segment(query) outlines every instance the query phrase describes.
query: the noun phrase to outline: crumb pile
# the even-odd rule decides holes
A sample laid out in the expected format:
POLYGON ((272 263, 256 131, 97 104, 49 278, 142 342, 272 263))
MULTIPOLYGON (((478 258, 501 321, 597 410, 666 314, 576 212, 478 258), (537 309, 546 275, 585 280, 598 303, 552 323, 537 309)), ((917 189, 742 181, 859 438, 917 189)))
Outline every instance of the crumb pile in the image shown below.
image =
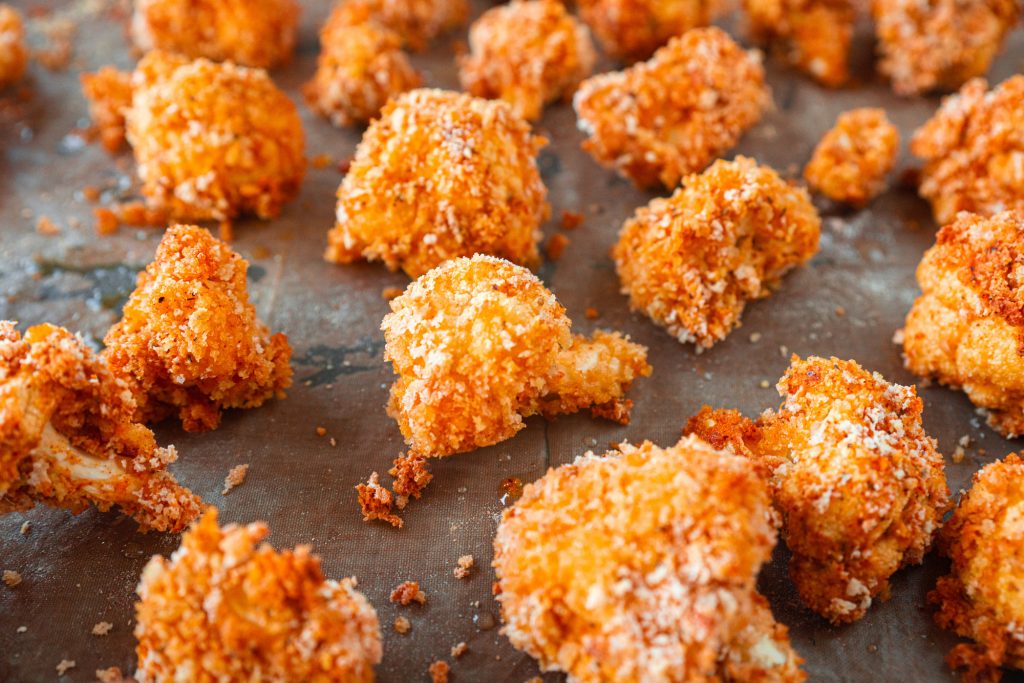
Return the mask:
POLYGON ((200 513, 201 500, 179 484, 165 468, 178 457, 173 447, 158 448, 152 431, 134 421, 135 404, 129 391, 81 341, 65 329, 49 325, 34 326, 22 337, 11 322, 0 322, 0 514, 31 508, 38 502, 79 512, 91 505, 104 511, 114 506, 135 519, 142 529, 178 532, 200 513))
POLYGON ((217 428, 223 409, 256 407, 274 396, 281 397, 291 382, 290 345, 284 333, 272 334, 256 317, 255 307, 249 301, 246 276, 248 262, 202 228, 178 225, 167 229, 152 263, 139 275, 137 287, 123 308, 123 318, 106 334, 104 357, 115 374, 126 379, 138 401, 138 419, 149 422, 175 415, 187 431, 200 431, 217 428))
POLYGON ((811 188, 837 201, 858 205, 864 205, 884 190, 886 177, 893 166, 899 149, 899 136, 897 128, 889 122, 883 109, 873 108, 861 108, 842 113, 834 126, 820 140, 809 163, 804 170, 804 176, 811 188))
POLYGON ((24 74, 27 66, 28 53, 23 22, 20 13, 10 5, 0 3, 0 89, 10 85, 20 80, 24 74))
POLYGON ((693 342, 700 348, 709 348, 737 326, 747 301, 766 297, 787 271, 809 260, 818 249, 821 222, 805 190, 785 182, 771 169, 742 156, 733 161, 717 161, 702 174, 689 176, 671 197, 654 199, 645 207, 641 207, 623 226, 613 254, 624 293, 630 297, 631 307, 644 313, 684 343, 693 342))
POLYGON ((785 541, 793 553, 789 571, 802 599, 811 609, 835 623, 848 623, 862 618, 876 597, 887 596, 890 576, 902 567, 920 563, 932 543, 950 502, 942 457, 921 424, 922 403, 914 388, 887 383, 879 374, 866 371, 855 362, 813 357, 803 360, 795 358, 777 387, 784 400, 778 412, 767 411, 755 424, 733 411, 714 411, 706 407, 689 421, 685 431, 753 459, 768 475, 774 501, 783 516, 785 541))
POLYGON ((701 171, 709 162, 735 145, 745 130, 757 122, 771 101, 759 57, 745 51, 719 28, 694 29, 658 50, 650 60, 621 71, 601 74, 584 81, 573 99, 580 129, 588 136, 582 145, 596 160, 632 180, 638 187, 650 187, 659 183, 672 189, 684 175, 701 171))
POLYGON ((442 456, 471 450, 508 439, 524 427, 524 417, 540 413, 547 416, 575 412, 592 406, 621 405, 629 412, 625 392, 635 378, 650 375, 651 369, 646 360, 646 349, 617 333, 598 332, 590 339, 570 333, 571 322, 551 292, 528 270, 497 258, 481 255, 447 262, 410 284, 405 293, 390 303, 392 311, 382 322, 386 342, 385 359, 391 361, 396 374, 387 411, 396 419, 412 451, 429 456, 442 456))
POLYGON ((743 0, 750 35, 757 42, 775 48, 787 62, 813 77, 822 84, 831 87, 841 87, 849 78, 848 60, 857 10, 851 0, 743 0))
POLYGON ((712 448, 698 439, 689 439, 664 450, 648 442, 599 457, 589 453, 527 485, 520 500, 504 512, 494 543, 498 595, 505 623, 503 630, 514 646, 538 659, 543 670, 564 670, 573 681, 802 681, 805 677, 784 626, 775 622, 766 600, 756 592, 756 576, 776 544, 776 521, 766 485, 747 460, 712 448))
POLYGON ((531 133, 529 125, 504 102, 484 100, 463 94, 432 89, 418 89, 390 101, 365 132, 349 170, 339 188, 335 227, 328 233, 327 261, 349 263, 359 259, 383 261, 392 271, 400 268, 414 278, 449 259, 484 252, 528 266, 539 262, 540 224, 551 214, 535 157, 547 140, 531 133))
POLYGON ((617 60, 629 63, 647 59, 672 38, 683 34, 693 28, 705 26, 728 9, 728 3, 721 0, 579 0, 578 5, 580 15, 597 36, 605 52, 617 60))

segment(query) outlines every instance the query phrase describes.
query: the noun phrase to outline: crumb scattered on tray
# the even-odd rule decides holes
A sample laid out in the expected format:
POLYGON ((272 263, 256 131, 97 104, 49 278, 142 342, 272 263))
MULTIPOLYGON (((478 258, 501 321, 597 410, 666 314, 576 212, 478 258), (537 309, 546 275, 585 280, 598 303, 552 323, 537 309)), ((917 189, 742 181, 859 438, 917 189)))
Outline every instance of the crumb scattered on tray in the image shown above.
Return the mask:
POLYGON ((237 465, 230 470, 224 481, 224 487, 221 494, 226 496, 229 492, 243 483, 250 465, 246 463, 237 465))
POLYGON ((27 626, 21 625, 23 626, 19 626, 16 630, 16 633, 20 634, 25 633, 29 630, 28 629, 27 626))
POLYGON ((10 570, 4 570, 2 576, 3 583, 7 586, 11 588, 18 586, 22 581, 22 575, 16 571, 10 570))
POLYGON ((95 671, 95 675, 99 683, 123 683, 125 679, 122 672, 119 667, 113 666, 105 669, 99 669, 95 671))
POLYGON ((396 298, 402 294, 404 290, 398 287, 386 287, 382 290, 381 295, 383 299, 389 301, 396 298))
POLYGON ((582 224, 584 220, 584 215, 583 213, 565 210, 561 214, 561 228, 564 230, 574 230, 582 224))
POLYGON ((113 626, 112 622, 102 621, 94 625, 91 631, 92 635, 99 636, 105 636, 112 630, 113 626))
MULTIPOLYGON (((420 454, 411 452, 405 456, 400 456, 393 461, 394 466, 388 473, 395 478, 393 486, 394 491, 401 499, 420 498, 423 490, 432 479, 432 474, 428 471, 426 457, 420 454)), ((404 502, 398 506, 404 509, 404 502)))
POLYGON ((63 676, 68 671, 76 667, 76 662, 73 660, 62 659, 55 668, 59 676, 63 676))
POLYGON ((545 252, 548 259, 552 261, 558 261, 570 243, 569 238, 564 235, 559 233, 552 236, 549 240, 545 248, 545 252))
POLYGON ((322 426, 318 426, 315 430, 317 435, 321 437, 326 436, 327 432, 326 428, 322 426))
POLYGON ((585 309, 585 317, 592 320, 598 318, 600 314, 597 308, 589 307, 585 309))
POLYGON ((459 658, 468 651, 468 645, 464 642, 460 642, 452 647, 450 653, 453 658, 459 658))
POLYGON ((403 635, 407 634, 411 629, 411 622, 405 616, 397 616, 394 621, 394 628, 396 632, 403 635))
POLYGON ((321 153, 312 157, 309 161, 310 166, 318 170, 323 169, 330 165, 333 161, 330 155, 325 153, 321 153))
POLYGON ((404 520, 391 512, 394 501, 394 497, 391 491, 380 485, 378 472, 373 472, 367 483, 357 485, 358 499, 363 515, 363 521, 380 520, 386 521, 394 527, 401 528, 404 520))
POLYGON ((415 601, 421 605, 426 604, 426 598, 425 594, 420 588, 418 582, 412 581, 405 581, 394 589, 389 598, 391 602, 406 606, 415 601))
POLYGON ((47 236, 54 236, 60 234, 61 230, 50 218, 44 215, 39 218, 36 223, 36 230, 39 234, 47 236))
POLYGON ((463 555, 458 558, 457 565, 458 565, 454 570, 454 576, 458 579, 466 579, 470 574, 470 570, 474 565, 474 559, 472 555, 463 555))
POLYGON ((20 532, 23 536, 27 536, 30 531, 32 526, 30 521, 24 521, 20 528, 20 532))
POLYGON ((433 683, 447 683, 450 669, 449 665, 446 661, 438 660, 431 664, 428 669, 430 675, 433 683))

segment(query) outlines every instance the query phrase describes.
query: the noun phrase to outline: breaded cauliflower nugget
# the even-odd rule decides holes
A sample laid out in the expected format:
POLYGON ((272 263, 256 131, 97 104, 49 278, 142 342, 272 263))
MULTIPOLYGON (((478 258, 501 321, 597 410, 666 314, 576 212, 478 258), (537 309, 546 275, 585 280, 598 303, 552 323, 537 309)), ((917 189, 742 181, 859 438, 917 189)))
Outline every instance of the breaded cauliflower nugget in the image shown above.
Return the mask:
POLYGON ((898 129, 888 121, 884 109, 862 108, 841 113, 834 127, 822 137, 804 171, 804 176, 811 188, 836 201, 858 205, 864 205, 884 190, 886 177, 894 165, 899 146, 898 129))
POLYGON ((821 222, 805 190, 785 182, 771 169, 742 156, 733 161, 718 160, 702 174, 689 176, 671 197, 654 199, 625 222, 612 252, 624 294, 629 295, 631 307, 644 313, 684 343, 693 342, 701 349, 710 347, 738 326, 746 301, 766 297, 787 271, 809 260, 818 249, 821 222))
POLYGON ((132 420, 136 405, 126 384, 114 376, 80 339, 64 329, 50 325, 31 327, 22 338, 11 322, 0 322, 0 514, 32 508, 37 502, 79 512, 92 505, 104 512, 114 506, 135 519, 142 529, 179 532, 200 513, 201 501, 165 470, 177 457, 173 447, 158 448, 152 431, 132 420))
POLYGON ((364 123, 375 117, 390 98, 421 85, 421 78, 402 49, 401 37, 375 20, 369 3, 358 0, 352 0, 336 5, 320 33, 321 49, 316 74, 303 88, 303 94, 310 108, 329 119, 336 127, 364 123))
POLYGON ((246 277, 248 262, 200 227, 179 225, 168 228, 151 264, 139 274, 137 287, 125 305, 122 319, 106 335, 104 357, 114 372, 128 381, 138 401, 138 416, 144 421, 155 421, 171 415, 178 417, 186 431, 202 431, 217 428, 223 409, 256 407, 272 397, 282 397, 292 378, 290 345, 284 333, 270 334, 266 326, 256 318, 255 307, 249 302, 246 277))
POLYGON ((920 195, 931 203, 935 219, 940 225, 952 222, 961 210, 991 216, 1007 209, 1024 210, 1024 97, 1024 75, 1015 75, 988 92, 986 80, 978 79, 968 82, 956 95, 946 98, 934 116, 915 132, 910 147, 911 153, 925 160, 919 188, 920 195))
POLYGON ((842 86, 849 78, 848 60, 856 15, 854 4, 849 0, 743 0, 751 36, 756 42, 774 47, 792 65, 829 87, 842 86))
POLYGON ((735 145, 744 131, 756 123, 771 101, 760 60, 737 45, 726 33, 717 28, 694 29, 658 50, 650 60, 622 71, 602 74, 584 81, 573 99, 580 129, 588 135, 582 147, 601 163, 643 188, 660 184, 673 189, 684 175, 701 171, 712 160, 735 145))
POLYGON ((551 292, 527 269, 494 257, 479 255, 447 262, 411 283, 404 294, 391 301, 392 312, 381 322, 386 341, 385 360, 391 361, 397 377, 392 387, 388 413, 395 418, 413 451, 428 456, 444 456, 490 445, 509 438, 524 427, 523 418, 539 413, 547 416, 575 412, 588 407, 621 407, 627 413, 631 403, 623 397, 634 378, 650 375, 645 348, 616 333, 597 333, 590 339, 570 333, 571 322, 551 292))
POLYGON ((834 623, 849 623, 862 618, 876 597, 887 597, 890 577, 902 567, 920 563, 931 544, 950 503, 943 462, 934 440, 926 434, 921 423, 922 403, 914 388, 890 384, 881 375, 867 371, 853 361, 812 357, 802 361, 796 357, 777 386, 785 401, 777 412, 767 411, 755 424, 732 411, 713 411, 706 407, 688 422, 685 432, 754 459, 768 473, 774 501, 784 520, 784 537, 793 554, 789 571, 803 601, 813 610, 834 623))
POLYGON ((1018 22, 1021 11, 1018 0, 872 0, 880 71, 892 81, 893 90, 899 95, 914 95, 936 90, 951 90, 959 87, 969 79, 984 75, 1001 48, 1005 36, 1018 22))
POLYGON ((1024 330, 1024 276, 1019 265, 1024 259, 1024 213, 1013 211, 986 218, 965 212, 938 232, 935 245, 926 252, 917 270, 917 279, 923 293, 915 302, 907 317, 903 334, 903 345, 907 369, 921 376, 937 378, 942 384, 963 389, 973 404, 988 411, 988 423, 1006 437, 1024 435, 1024 330))
POLYGON ((529 125, 504 102, 485 100, 460 93, 420 88, 390 101, 365 132, 349 170, 339 188, 335 227, 329 231, 326 260, 345 264, 361 259, 383 261, 391 271, 400 268, 414 278, 449 259, 485 252, 529 267, 539 262, 540 225, 551 213, 535 156, 547 140, 531 133, 529 125))
POLYGON ((25 33, 22 19, 20 13, 14 8, 6 4, 0 4, 0 89, 12 84, 21 79, 27 67, 28 51, 25 39, 25 33))
POLYGON ((776 521, 766 485, 747 460, 714 449, 696 438, 663 450, 647 441, 636 447, 626 444, 602 457, 589 453, 526 486, 521 498, 503 513, 494 542, 494 560, 505 633, 514 646, 538 659, 542 670, 561 670, 580 683, 604 681, 760 681, 793 682, 805 679, 800 657, 791 649, 786 627, 775 622, 765 599, 756 592, 756 576, 776 543, 776 521))
POLYGON ((975 474, 971 491, 966 494, 940 533, 939 548, 952 559, 952 573, 940 579, 929 599, 940 606, 935 617, 939 625, 975 642, 956 646, 946 658, 951 667, 966 670, 965 680, 979 682, 1000 680, 999 666, 1024 669, 1024 461, 1016 454, 1010 454, 1004 460, 991 463, 975 474))
POLYGON ((577 3, 581 17, 594 32, 605 51, 614 58, 627 63, 648 59, 654 52, 674 37, 682 35, 691 29, 708 25, 717 15, 725 11, 728 3, 721 0, 579 0, 577 3))
POLYGON ((319 558, 306 545, 279 552, 261 541, 270 533, 265 523, 218 527, 216 510, 211 508, 183 537, 180 548, 168 560, 156 554, 144 568, 137 591, 136 630, 139 683, 156 683, 185 680, 209 683, 216 681, 336 681, 368 683, 374 679, 373 667, 381 660, 382 648, 376 612, 351 579, 336 581, 324 579, 319 558))
POLYGON ((513 0, 510 4, 495 7, 487 11, 471 26, 469 34, 469 54, 459 59, 460 77, 464 88, 474 96, 504 99, 523 118, 533 120, 540 117, 544 105, 562 98, 570 98, 581 81, 591 74, 597 56, 587 28, 570 14, 560 0, 513 0))
POLYGON ((470 9, 468 0, 365 0, 369 3, 377 20, 400 35, 405 44, 413 50, 420 51, 426 48, 429 41, 448 31, 465 24, 469 17, 470 9))
POLYGON ((268 68, 290 60, 295 43, 300 8, 296 0, 136 0, 130 30, 135 46, 144 51, 158 49, 176 53, 192 58, 205 58, 216 61, 230 61, 250 67, 268 68))

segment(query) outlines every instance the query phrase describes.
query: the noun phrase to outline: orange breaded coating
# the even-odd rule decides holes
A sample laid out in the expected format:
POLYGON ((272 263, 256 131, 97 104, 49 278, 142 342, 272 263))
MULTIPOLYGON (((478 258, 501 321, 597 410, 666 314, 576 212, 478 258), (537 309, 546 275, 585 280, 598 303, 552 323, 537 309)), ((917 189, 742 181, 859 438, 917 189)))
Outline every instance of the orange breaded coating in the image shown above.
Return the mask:
POLYGON ((648 59, 655 51, 674 37, 682 35, 691 29, 708 25, 717 16, 727 10, 728 3, 721 0, 579 0, 577 3, 581 17, 593 31, 599 40, 605 52, 614 58, 627 63, 648 59))
POLYGON ((745 51, 719 28, 694 29, 658 50, 650 60, 621 71, 597 75, 583 82, 573 99, 580 129, 588 135, 582 147, 604 166, 610 167, 642 188, 659 184, 671 189, 687 174, 701 171, 709 162, 735 145, 744 131, 757 122, 771 101, 759 57, 745 51))
POLYGON ((419 86, 422 79, 402 50, 402 41, 399 35, 373 19, 371 5, 360 0, 350 0, 336 5, 320 33, 321 49, 316 74, 303 88, 303 94, 310 108, 329 119, 336 127, 364 123, 375 117, 390 98, 419 86))
POLYGON ((898 129, 888 121, 884 109, 862 108, 841 113, 834 127, 822 137, 804 171, 804 176, 811 188, 836 201, 859 205, 866 204, 884 189, 886 176, 894 165, 899 146, 898 129))
POLYGON ((274 396, 281 397, 291 383, 290 346, 284 333, 270 334, 266 326, 256 318, 255 307, 249 302, 246 277, 248 262, 201 227, 176 225, 168 228, 158 248, 153 262, 139 274, 137 286, 123 309, 123 318, 106 334, 104 357, 114 372, 128 381, 138 402, 138 416, 144 421, 155 421, 171 415, 178 417, 186 431, 202 431, 217 428, 223 409, 256 407, 274 396))
POLYGON ((268 68, 289 61, 295 44, 300 8, 296 0, 135 0, 130 32, 135 45, 143 51, 158 49, 173 52, 192 58, 205 58, 216 61, 230 61, 250 67, 268 68))
POLYGON ((856 15, 855 4, 850 0, 743 0, 751 36, 756 42, 774 47, 786 61, 826 86, 835 87, 843 85, 849 78, 848 60, 856 15))
POLYGON ((468 20, 470 9, 468 0, 365 0, 372 7, 375 18, 383 25, 399 34, 406 45, 417 52, 425 49, 429 41, 463 24, 468 20))
POLYGON ((745 459, 712 448, 698 439, 689 439, 665 450, 646 441, 637 447, 626 444, 602 457, 589 453, 527 485, 521 498, 503 513, 494 542, 494 560, 505 633, 515 647, 538 659, 542 670, 560 670, 579 683, 606 681, 758 681, 795 682, 805 680, 800 658, 791 648, 786 627, 774 621, 766 600, 756 592, 756 577, 775 545, 777 520, 764 482, 745 459))
POLYGON ((469 54, 459 59, 460 78, 464 88, 474 96, 504 99, 523 118, 534 120, 539 118, 545 105, 563 98, 570 98, 580 82, 591 74, 596 60, 596 54, 587 28, 570 14, 560 0, 513 0, 510 4, 498 6, 487 11, 471 26, 469 34, 469 54))
POLYGON ((361 259, 383 261, 391 271, 400 268, 414 278, 447 260, 477 253, 492 254, 526 266, 538 263, 539 226, 551 214, 535 156, 547 140, 531 133, 529 125, 504 102, 485 100, 458 93, 421 88, 392 99, 367 129, 337 193, 336 225, 328 234, 327 261, 346 264, 361 259))
POLYGON ((80 80, 84 94, 88 101, 90 116, 99 133, 101 142, 106 150, 111 153, 117 152, 125 144, 125 116, 132 103, 133 91, 132 74, 107 66, 94 73, 81 73, 80 80))
POLYGON ((1004 460, 991 463, 974 475, 972 489, 962 498, 958 507, 940 533, 939 548, 952 559, 952 573, 940 579, 929 600, 939 605, 935 618, 938 625, 976 642, 954 646, 946 660, 953 669, 966 669, 964 680, 977 682, 1001 680, 1000 666, 1024 669, 1024 461, 1016 454, 1010 454, 1004 460))
POLYGON ((786 272, 810 259, 819 247, 820 219, 805 189, 784 182, 771 167, 757 165, 752 159, 737 157, 735 161, 717 161, 702 174, 689 176, 670 198, 655 198, 623 225, 618 242, 612 250, 624 294, 629 296, 632 309, 644 312, 656 323, 664 327, 682 343, 694 342, 699 349, 709 348, 740 324, 740 317, 747 301, 767 297, 786 272))
POLYGON ((1008 438, 1024 434, 1024 328, 1024 277, 1020 265, 1024 258, 1024 212, 1010 211, 988 218, 965 213, 938 232, 935 245, 926 252, 917 270, 917 279, 923 293, 915 302, 906 319, 903 338, 906 367, 917 375, 936 378, 943 384, 963 390, 975 405, 988 411, 988 424, 1008 438))
POLYGON ((527 269, 494 257, 479 255, 447 262, 411 283, 404 294, 389 302, 392 310, 380 325, 386 337, 385 360, 391 361, 396 375, 387 412, 396 419, 413 452, 429 456, 447 456, 507 440, 524 427, 523 418, 536 414, 551 416, 578 411, 586 407, 623 403, 625 392, 635 378, 650 375, 645 348, 616 333, 598 333, 591 339, 570 333, 571 322, 551 292, 527 269))
POLYGON ((356 588, 355 579, 325 580, 319 558, 304 544, 280 553, 261 541, 270 533, 265 523, 218 527, 216 510, 212 508, 183 536, 181 546, 168 560, 156 554, 144 568, 137 591, 135 636, 139 683, 187 680, 202 683, 221 681, 337 681, 368 683, 374 679, 373 667, 381 660, 382 651, 378 621, 374 608, 356 588))
POLYGON ((878 69, 892 81, 893 90, 899 95, 914 95, 936 90, 951 90, 959 87, 971 78, 983 76, 1000 50, 1005 36, 1019 22, 1021 11, 1018 0, 873 0, 872 6, 879 57, 878 69))
POLYGON ((0 3, 0 89, 21 80, 27 66, 28 53, 23 22, 20 13, 10 5, 0 3))
POLYGON ((834 623, 849 623, 862 618, 876 597, 887 597, 890 577, 903 566, 919 564, 930 547, 949 504, 943 458, 921 424, 922 403, 914 388, 891 384, 852 361, 811 357, 803 361, 795 357, 777 387, 784 400, 778 412, 767 411, 755 424, 732 411, 703 410, 690 420, 684 433, 696 435, 754 459, 768 474, 775 505, 784 518, 784 537, 793 554, 789 572, 806 606, 834 623))
POLYGON ((114 506, 137 521, 142 529, 179 532, 200 513, 201 501, 165 470, 177 457, 174 447, 158 448, 152 431, 132 420, 136 407, 126 383, 115 377, 81 340, 64 329, 51 325, 32 326, 22 338, 10 321, 0 322, 0 514, 31 508, 38 502, 79 513, 91 505, 104 512, 114 506))
POLYGON ((934 116, 914 133, 910 147, 911 153, 925 160, 918 193, 931 203, 935 220, 941 224, 953 222, 962 210, 990 216, 1007 209, 1024 210, 1024 165, 1020 162, 1024 153, 1024 75, 1015 75, 988 92, 985 80, 975 79, 965 84, 958 94, 946 98, 934 116))

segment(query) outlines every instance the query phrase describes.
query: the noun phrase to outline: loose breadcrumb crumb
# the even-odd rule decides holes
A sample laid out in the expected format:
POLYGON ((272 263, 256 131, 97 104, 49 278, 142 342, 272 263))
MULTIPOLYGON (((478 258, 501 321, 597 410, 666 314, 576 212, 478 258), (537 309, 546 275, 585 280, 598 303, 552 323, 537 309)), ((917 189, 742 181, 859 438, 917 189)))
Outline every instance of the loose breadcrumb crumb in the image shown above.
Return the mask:
POLYGON ((244 481, 249 468, 249 464, 240 464, 233 467, 225 478, 224 483, 224 487, 222 491, 222 495, 226 495, 235 488, 241 485, 244 481))
POLYGON ((106 636, 113 628, 113 624, 105 621, 101 621, 94 625, 91 630, 91 634, 97 636, 106 636))
POLYGON ((73 660, 63 659, 55 666, 58 676, 63 676, 70 670, 76 667, 76 662, 73 660))
POLYGON ((95 221, 95 230, 98 235, 103 236, 107 236, 116 233, 120 227, 120 223, 116 214, 111 210, 105 207, 96 207, 92 210, 95 221))
POLYGON ((451 648, 450 654, 453 658, 457 659, 464 655, 468 650, 468 645, 464 642, 460 642, 451 648))
POLYGON ((326 435, 327 434, 327 430, 325 427, 320 426, 316 427, 315 432, 317 436, 322 437, 326 435))
POLYGON ((420 454, 411 452, 405 456, 400 456, 393 461, 393 466, 389 473, 395 480, 393 484, 394 491, 399 497, 420 499, 423 490, 433 478, 427 467, 427 458, 420 454))
POLYGON ((20 531, 21 535, 26 536, 30 533, 31 527, 32 526, 31 522, 26 520, 21 524, 20 531))
POLYGON ((5 585, 11 588, 15 587, 22 583, 22 577, 19 572, 12 570, 4 570, 2 574, 2 580, 5 585))
POLYGON ((474 566, 474 559, 472 555, 466 555, 458 557, 457 566, 453 571, 455 578, 460 579, 464 579, 469 577, 471 568, 474 566))
POLYGON ((600 315, 598 309, 591 307, 587 307, 585 310, 585 317, 592 320, 597 319, 600 315))
POLYGON ((448 683, 450 667, 447 661, 439 660, 430 664, 428 671, 431 677, 433 683, 448 683))
POLYGON ((391 593, 389 598, 390 602, 399 604, 406 607, 414 601, 421 605, 425 604, 427 599, 425 594, 420 588, 418 582, 412 581, 405 581, 394 589, 391 593))
POLYGON ((377 472, 373 472, 366 484, 360 483, 355 487, 358 494, 358 500, 363 516, 363 521, 383 520, 395 527, 400 529, 403 525, 403 519, 391 513, 394 502, 394 497, 391 491, 379 484, 379 476, 377 472))
POLYGON ((52 236, 59 235, 61 231, 59 227, 51 219, 46 216, 42 216, 38 218, 35 227, 36 231, 40 234, 46 236, 52 236))
POLYGON ((545 247, 545 254, 548 259, 554 262, 560 260, 565 250, 569 245, 571 241, 568 237, 560 233, 555 233, 548 241, 545 247))
POLYGON ((395 631, 402 635, 407 634, 411 629, 411 623, 409 619, 403 616, 399 616, 394 619, 393 626, 395 631))
POLYGON ((804 171, 804 176, 811 188, 834 200, 860 206, 871 200, 884 189, 886 177, 894 165, 899 146, 898 129, 888 121, 884 109, 862 108, 841 113, 834 127, 822 137, 804 171))
POLYGON ((95 675, 99 683, 127 683, 120 668, 115 666, 109 667, 110 668, 96 670, 95 675))
POLYGON ((585 221, 585 216, 583 213, 574 211, 562 210, 560 225, 563 230, 571 231, 579 227, 585 221))

